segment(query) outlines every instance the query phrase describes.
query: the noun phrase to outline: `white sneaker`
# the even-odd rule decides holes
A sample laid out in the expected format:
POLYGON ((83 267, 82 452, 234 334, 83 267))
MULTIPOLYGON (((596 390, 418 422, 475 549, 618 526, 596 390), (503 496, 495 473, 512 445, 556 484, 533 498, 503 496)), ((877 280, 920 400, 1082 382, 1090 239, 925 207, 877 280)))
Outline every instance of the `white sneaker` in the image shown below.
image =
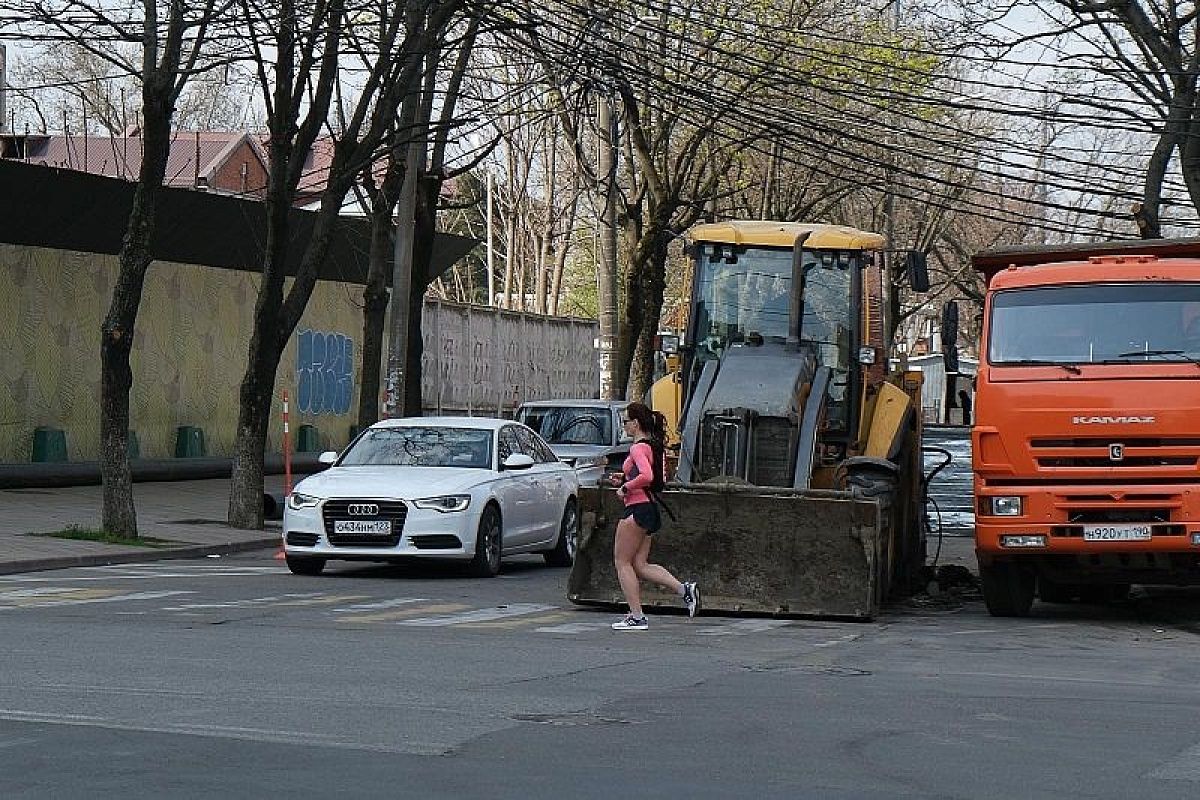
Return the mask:
POLYGON ((683 599, 688 611, 689 617, 695 617, 700 608, 700 591, 696 582, 686 582, 682 584, 684 589, 683 599))
POLYGON ((648 622, 645 616, 637 617, 630 615, 619 621, 611 624, 612 630, 648 630, 648 622))

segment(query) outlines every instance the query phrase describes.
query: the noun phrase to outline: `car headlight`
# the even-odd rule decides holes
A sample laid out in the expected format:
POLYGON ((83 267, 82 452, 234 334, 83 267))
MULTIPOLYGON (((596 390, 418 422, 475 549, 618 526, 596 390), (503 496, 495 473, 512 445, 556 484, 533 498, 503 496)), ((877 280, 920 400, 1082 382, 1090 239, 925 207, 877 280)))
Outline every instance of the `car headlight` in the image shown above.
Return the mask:
POLYGON ((990 498, 991 514, 995 516, 1020 516, 1022 513, 1022 498, 1019 496, 996 496, 990 498))
POLYGON ((287 503, 288 507, 294 510, 306 509, 315 507, 320 503, 320 498, 314 496, 293 492, 288 496, 287 503))
POLYGON ((411 502, 417 508, 435 510, 441 512, 459 512, 467 509, 471 499, 470 495, 448 495, 437 497, 418 499, 411 502))

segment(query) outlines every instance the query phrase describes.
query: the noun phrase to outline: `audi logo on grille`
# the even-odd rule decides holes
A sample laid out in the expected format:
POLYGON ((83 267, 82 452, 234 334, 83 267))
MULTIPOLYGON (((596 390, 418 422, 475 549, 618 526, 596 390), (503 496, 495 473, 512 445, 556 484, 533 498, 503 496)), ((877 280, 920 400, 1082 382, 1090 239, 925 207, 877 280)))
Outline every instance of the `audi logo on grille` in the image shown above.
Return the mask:
POLYGON ((350 504, 347 509, 349 515, 372 516, 379 514, 379 506, 376 504, 350 504))

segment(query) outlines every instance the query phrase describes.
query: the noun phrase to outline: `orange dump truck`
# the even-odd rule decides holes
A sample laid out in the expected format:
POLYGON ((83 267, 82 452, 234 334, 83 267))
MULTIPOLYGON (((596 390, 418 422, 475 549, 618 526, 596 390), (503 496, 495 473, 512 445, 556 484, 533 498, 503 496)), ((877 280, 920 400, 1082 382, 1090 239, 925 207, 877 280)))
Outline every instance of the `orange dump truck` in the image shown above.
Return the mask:
POLYGON ((1200 584, 1200 238, 993 250, 978 254, 972 261, 987 281, 972 436, 977 554, 988 612, 998 616, 1024 616, 1036 597, 1045 602, 1102 601, 1122 598, 1133 584, 1200 584))

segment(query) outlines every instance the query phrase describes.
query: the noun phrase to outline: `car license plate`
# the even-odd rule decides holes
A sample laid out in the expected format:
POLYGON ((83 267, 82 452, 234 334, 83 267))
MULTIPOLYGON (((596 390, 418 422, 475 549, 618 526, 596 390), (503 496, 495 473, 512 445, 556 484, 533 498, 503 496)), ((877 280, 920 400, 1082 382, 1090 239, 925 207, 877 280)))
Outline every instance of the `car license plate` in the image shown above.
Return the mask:
POLYGON ((344 534, 391 534, 391 522, 387 520, 372 521, 356 520, 334 520, 334 532, 344 534))
POLYGON ((1152 539, 1151 527, 1147 525, 1092 525, 1083 527, 1083 537, 1085 541, 1148 541, 1152 539))

